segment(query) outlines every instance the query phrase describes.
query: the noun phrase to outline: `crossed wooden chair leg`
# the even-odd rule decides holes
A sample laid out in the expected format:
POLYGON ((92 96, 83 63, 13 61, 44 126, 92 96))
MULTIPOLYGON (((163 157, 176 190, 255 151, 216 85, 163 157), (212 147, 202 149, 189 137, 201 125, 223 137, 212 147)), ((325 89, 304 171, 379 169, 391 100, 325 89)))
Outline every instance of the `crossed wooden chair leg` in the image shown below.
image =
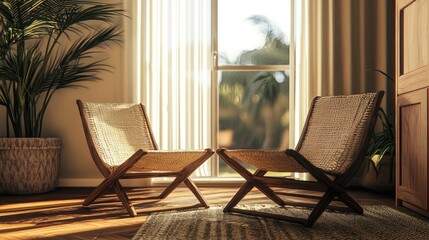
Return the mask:
POLYGON ((198 200, 199 201, 201 206, 207 208, 209 207, 207 202, 197 187, 191 179, 189 179, 189 175, 191 175, 192 171, 188 174, 184 174, 176 177, 172 183, 160 194, 158 198, 163 199, 164 199, 176 188, 183 182, 191 191, 198 200))
MULTIPOLYGON (((126 209, 130 216, 137 216, 137 213, 126 192, 118 180, 125 176, 127 172, 146 152, 139 150, 126 161, 113 171, 114 172, 104 174, 105 179, 87 196, 82 205, 84 206, 88 206, 92 203, 107 190, 112 187, 122 204, 126 209)), ((176 177, 157 198, 160 199, 164 199, 175 189, 183 182, 190 190, 200 203, 198 206, 207 208, 209 207, 207 202, 195 184, 188 177, 212 154, 206 154, 189 165, 181 172, 168 174, 176 177)), ((159 173, 149 173, 145 174, 143 173, 138 175, 141 178, 145 178, 161 176, 159 173)))
MULTIPOLYGON (((217 152, 222 159, 232 168, 244 178, 246 182, 238 191, 224 208, 224 212, 231 212, 286 221, 303 224, 308 227, 312 226, 325 210, 331 208, 330 203, 336 198, 344 203, 348 207, 331 207, 335 210, 346 211, 351 211, 359 214, 363 214, 363 210, 361 206, 346 193, 338 183, 345 182, 341 177, 333 181, 328 177, 313 166, 302 156, 298 153, 292 150, 287 150, 285 154, 287 154, 295 158, 303 167, 307 169, 309 173, 317 179, 317 182, 303 182, 299 184, 297 180, 275 177, 263 177, 267 172, 262 170, 258 170, 253 174, 246 169, 235 160, 230 157, 225 153, 225 149, 219 149, 217 152), (282 215, 255 211, 236 208, 236 205, 255 187, 274 202, 283 208, 285 205, 311 207, 313 208, 308 218, 300 218, 282 215), (287 203, 274 192, 271 187, 289 188, 302 189, 316 191, 325 191, 324 195, 320 198, 317 204, 297 203, 287 203)), ((306 197, 306 195, 299 195, 302 197, 306 197)))

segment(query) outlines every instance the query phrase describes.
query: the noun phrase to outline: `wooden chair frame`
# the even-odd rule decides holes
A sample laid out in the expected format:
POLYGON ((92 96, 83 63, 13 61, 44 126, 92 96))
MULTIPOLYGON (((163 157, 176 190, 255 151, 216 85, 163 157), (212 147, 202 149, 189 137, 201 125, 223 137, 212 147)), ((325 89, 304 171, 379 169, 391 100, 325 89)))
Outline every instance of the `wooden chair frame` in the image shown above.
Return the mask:
MULTIPOLYGON (((316 179, 316 181, 303 181, 281 177, 275 177, 263 176, 268 172, 258 168, 253 174, 245 168, 235 159, 228 154, 228 151, 235 151, 222 148, 217 150, 217 154, 232 168, 246 180, 245 184, 243 185, 224 208, 225 213, 230 212, 250 215, 303 224, 310 228, 327 208, 339 211, 351 211, 359 214, 363 214, 363 208, 343 189, 359 169, 362 163, 361 159, 364 159, 369 142, 376 122, 378 109, 384 92, 379 92, 376 96, 375 102, 371 110, 371 114, 358 149, 358 153, 352 161, 351 166, 342 174, 337 176, 332 180, 326 173, 315 167, 312 163, 299 153, 304 137, 302 135, 297 145, 296 150, 288 149, 283 153, 294 160, 316 179), (255 187, 274 202, 282 207, 286 205, 313 208, 308 218, 300 218, 276 214, 267 213, 237 208, 236 205, 255 187), (273 187, 318 191, 324 192, 323 196, 319 198, 313 195, 290 193, 280 193, 270 189, 273 187), (312 199, 318 199, 317 204, 313 204, 304 202, 287 202, 278 196, 281 194, 312 199), (347 207, 335 206, 329 205, 335 198, 344 203, 347 207)), ((304 128, 303 134, 308 127, 311 116, 311 112, 315 104, 314 98, 304 128)))
MULTIPOLYGON (((199 202, 195 207, 209 207, 207 202, 195 184, 189 177, 198 167, 214 154, 213 150, 208 148, 201 152, 200 156, 180 171, 174 172, 129 172, 130 169, 139 161, 149 154, 156 155, 158 147, 154 138, 144 106, 140 104, 142 111, 147 122, 151 140, 154 145, 155 149, 151 151, 142 149, 137 150, 137 151, 113 171, 106 167, 96 149, 95 143, 93 141, 85 114, 82 100, 76 100, 79 110, 85 135, 90 152, 95 164, 104 177, 105 178, 87 197, 83 202, 83 206, 88 206, 92 203, 107 190, 112 187, 122 204, 126 209, 130 216, 137 216, 137 213, 126 192, 119 181, 121 179, 153 178, 156 177, 176 177, 165 189, 160 195, 154 198, 160 199, 164 199, 183 182, 188 187, 199 202)), ((168 151, 168 154, 172 154, 183 153, 183 151, 168 151)), ((143 159, 146 161, 151 159, 143 159)))

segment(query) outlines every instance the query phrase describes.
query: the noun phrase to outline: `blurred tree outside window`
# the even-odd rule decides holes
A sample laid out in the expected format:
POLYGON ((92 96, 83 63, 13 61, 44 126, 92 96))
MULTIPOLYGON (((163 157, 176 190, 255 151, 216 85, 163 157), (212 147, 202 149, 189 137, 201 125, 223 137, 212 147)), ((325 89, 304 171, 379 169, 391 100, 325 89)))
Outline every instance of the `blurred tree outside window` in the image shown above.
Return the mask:
MULTIPOLYGON (((218 88, 218 146, 233 149, 240 148, 263 149, 285 149, 289 147, 289 112, 290 84, 289 63, 290 53, 289 40, 291 28, 291 2, 286 0, 218 0, 217 11, 217 44, 215 51, 217 56, 215 66, 218 88)), ((220 177, 234 177, 239 176, 220 159, 218 169, 220 177)))

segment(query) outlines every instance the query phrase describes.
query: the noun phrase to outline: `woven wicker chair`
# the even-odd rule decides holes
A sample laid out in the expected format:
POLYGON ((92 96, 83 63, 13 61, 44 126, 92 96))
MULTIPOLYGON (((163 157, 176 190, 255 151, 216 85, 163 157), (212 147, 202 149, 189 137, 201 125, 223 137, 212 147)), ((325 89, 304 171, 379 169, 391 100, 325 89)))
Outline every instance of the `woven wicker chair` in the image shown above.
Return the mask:
POLYGON ((171 184, 159 195, 158 199, 164 199, 182 182, 189 188, 199 201, 196 206, 208 207, 207 203, 195 185, 188 177, 215 152, 211 149, 187 151, 164 151, 158 150, 143 104, 88 103, 77 100, 77 103, 90 152, 97 167, 105 178, 84 201, 82 205, 87 206, 94 202, 98 197, 111 186, 130 215, 135 217, 137 214, 124 189, 118 179, 164 177, 175 177, 171 184))
POLYGON ((218 155, 247 181, 224 208, 224 212, 232 212, 265 217, 299 223, 311 227, 327 207, 336 210, 350 211, 363 214, 363 208, 345 192, 344 188, 358 170, 364 158, 377 117, 377 113, 384 92, 342 96, 318 97, 314 98, 299 142, 295 150, 289 149, 285 151, 269 150, 230 150, 223 148, 217 150, 218 155), (235 206, 255 187, 258 189, 274 202, 281 206, 289 205, 313 208, 307 219, 275 214, 271 214, 241 209, 235 206), (303 181, 282 177, 264 176, 268 172, 307 172, 313 176, 316 181, 303 181), (272 187, 320 191, 325 194, 318 196, 314 194, 304 194, 299 191, 289 191, 275 192, 272 187), (301 197, 314 202, 291 201, 287 202, 278 196, 281 195, 288 196, 293 198, 301 197), (241 165, 240 161, 254 165, 257 169, 253 174, 241 165), (338 206, 330 203, 336 198, 347 206, 338 206))

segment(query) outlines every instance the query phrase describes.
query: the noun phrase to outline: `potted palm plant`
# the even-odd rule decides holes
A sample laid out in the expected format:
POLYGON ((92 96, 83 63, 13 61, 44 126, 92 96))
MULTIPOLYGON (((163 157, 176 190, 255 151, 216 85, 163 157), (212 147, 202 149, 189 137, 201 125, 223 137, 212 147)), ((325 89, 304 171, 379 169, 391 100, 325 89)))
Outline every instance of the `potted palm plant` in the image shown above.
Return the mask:
POLYGON ((99 60, 95 59, 93 54, 102 47, 111 42, 118 41, 119 27, 114 23, 118 15, 122 14, 122 10, 115 4, 104 3, 99 1, 61 0, 0 0, 0 104, 5 112, 5 119, 6 137, 0 138, 0 193, 17 194, 24 194, 46 192, 55 188, 57 184, 61 141, 59 138, 47 138, 42 136, 44 115, 53 95, 61 89, 79 86, 81 82, 97 80, 97 72, 104 70, 108 67, 99 60))

